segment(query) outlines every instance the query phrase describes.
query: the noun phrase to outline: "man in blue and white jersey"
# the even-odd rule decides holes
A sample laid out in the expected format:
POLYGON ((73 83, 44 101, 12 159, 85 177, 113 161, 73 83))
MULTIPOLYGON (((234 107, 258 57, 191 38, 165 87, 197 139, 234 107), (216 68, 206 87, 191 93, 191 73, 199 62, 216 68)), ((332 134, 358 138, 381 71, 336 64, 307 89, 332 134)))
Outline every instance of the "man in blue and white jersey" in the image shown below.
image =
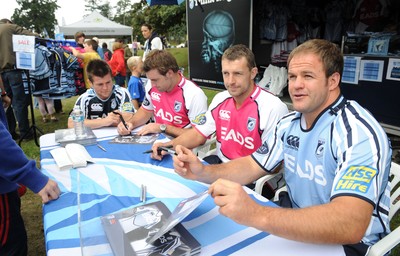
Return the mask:
POLYGON ((339 85, 343 68, 343 56, 336 45, 325 40, 316 39, 305 42, 291 52, 288 61, 289 92, 295 111, 284 116, 278 123, 274 133, 269 135, 261 147, 250 156, 241 158, 219 165, 204 165, 187 149, 181 146, 176 147, 177 157, 174 157, 174 166, 177 173, 186 178, 211 183, 209 192, 220 209, 220 213, 243 225, 251 226, 263 231, 292 240, 314 243, 339 244, 343 245, 346 255, 365 255, 369 247, 390 232, 388 216, 390 201, 390 187, 388 180, 392 153, 389 141, 384 131, 370 113, 354 101, 346 100, 341 94, 339 85), (290 204, 292 208, 275 208, 259 205, 249 197, 241 186, 272 172, 283 160, 290 204))
MULTIPOLYGON (((125 88, 113 84, 110 66, 104 60, 96 59, 89 62, 86 68, 91 88, 89 89, 76 100, 75 107, 78 106, 83 111, 85 118, 84 125, 93 129, 111 126, 117 126, 121 121, 120 114, 127 121, 133 117, 134 109, 129 91, 125 88)), ((68 120, 68 126, 69 128, 73 127, 73 122, 71 114, 68 120)))

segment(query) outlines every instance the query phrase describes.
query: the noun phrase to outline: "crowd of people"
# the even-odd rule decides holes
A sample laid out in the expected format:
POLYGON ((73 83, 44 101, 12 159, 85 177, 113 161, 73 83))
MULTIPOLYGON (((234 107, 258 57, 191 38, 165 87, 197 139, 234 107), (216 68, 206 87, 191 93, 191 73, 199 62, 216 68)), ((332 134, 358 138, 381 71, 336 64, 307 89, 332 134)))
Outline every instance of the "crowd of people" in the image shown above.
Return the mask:
MULTIPOLYGON (((368 111, 354 101, 348 100, 341 94, 340 83, 343 70, 343 56, 336 44, 319 39, 306 41, 291 52, 288 59, 288 90, 295 110, 291 113, 279 98, 260 88, 254 81, 258 71, 253 52, 245 45, 233 45, 224 51, 221 61, 222 76, 226 90, 216 94, 209 107, 203 90, 182 75, 174 55, 163 49, 161 40, 149 24, 143 24, 141 30, 145 41, 143 57, 139 57, 119 39, 112 44, 112 55, 104 42, 100 48, 98 38, 86 39, 84 32, 78 32, 75 36, 77 47, 69 47, 74 56, 82 60, 83 75, 86 91, 79 96, 75 104, 85 115, 84 125, 94 129, 113 125, 121 135, 131 134, 132 130, 138 128, 138 134, 162 133, 173 138, 170 142, 153 144, 151 157, 161 161, 164 153, 157 150, 160 145, 173 147, 177 154, 173 159, 176 173, 187 179, 210 183, 209 191, 221 214, 239 223, 288 239, 312 243, 341 244, 347 255, 365 255, 371 246, 390 232, 388 214, 390 187, 388 179, 392 153, 389 139, 380 125, 368 111), (257 204, 247 193, 243 187, 266 175, 276 172, 282 165, 288 191, 276 203, 283 207, 274 208, 257 204), (217 154, 204 159, 206 165, 190 150, 203 144, 215 133, 217 142, 217 154), (140 77, 145 75, 148 80, 145 85, 140 77)), ((0 232, 0 255, 26 255, 26 233, 20 213, 20 200, 17 193, 18 184, 24 185, 40 195, 44 203, 58 198, 60 191, 56 183, 37 170, 35 162, 28 160, 12 138, 15 128, 7 111, 15 114, 21 135, 27 132, 29 125, 27 114, 28 95, 24 94, 20 70, 15 68, 15 59, 8 34, 33 34, 7 20, 0 20, 0 63, 2 100, 8 111, 0 110, 1 152, 12 152, 15 157, 6 159, 8 154, 0 154, 4 159, 0 174, 0 207, 7 204, 9 210, 0 214, 0 226, 10 226, 6 233, 0 232)), ((70 116, 67 127, 74 126, 70 116)))

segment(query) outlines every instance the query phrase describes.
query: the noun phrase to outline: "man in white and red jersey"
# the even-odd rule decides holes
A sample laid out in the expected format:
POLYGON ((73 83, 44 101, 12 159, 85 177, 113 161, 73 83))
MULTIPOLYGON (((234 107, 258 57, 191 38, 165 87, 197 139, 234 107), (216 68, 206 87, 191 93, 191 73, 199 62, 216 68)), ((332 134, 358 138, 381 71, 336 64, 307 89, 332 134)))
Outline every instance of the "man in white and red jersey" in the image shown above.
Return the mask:
MULTIPOLYGON (((222 57, 222 72, 225 86, 227 90, 219 93, 215 96, 207 112, 200 115, 194 120, 195 128, 169 142, 164 144, 164 146, 173 145, 183 145, 189 148, 194 148, 204 143, 209 136, 216 132, 217 144, 217 156, 210 156, 203 159, 209 163, 215 163, 226 162, 233 159, 249 155, 262 145, 262 141, 266 138, 267 134, 272 133, 278 120, 284 115, 288 113, 287 106, 277 97, 262 89, 254 83, 254 79, 258 72, 254 55, 250 49, 243 45, 234 45, 226 50, 222 57)), ((160 160, 162 156, 157 155, 157 147, 162 144, 154 144, 152 157, 160 160)))
POLYGON ((192 127, 192 121, 198 115, 207 111, 207 98, 202 89, 184 77, 179 71, 179 67, 175 58, 168 52, 164 50, 154 50, 149 53, 144 62, 143 70, 144 70, 148 79, 146 86, 146 93, 142 105, 130 120, 126 120, 128 129, 122 124, 118 126, 118 132, 122 135, 127 135, 135 128, 145 124, 149 121, 151 117, 154 117, 156 123, 149 123, 139 130, 138 134, 143 135, 151 133, 165 133, 172 136, 178 136, 183 133, 186 129, 192 127))

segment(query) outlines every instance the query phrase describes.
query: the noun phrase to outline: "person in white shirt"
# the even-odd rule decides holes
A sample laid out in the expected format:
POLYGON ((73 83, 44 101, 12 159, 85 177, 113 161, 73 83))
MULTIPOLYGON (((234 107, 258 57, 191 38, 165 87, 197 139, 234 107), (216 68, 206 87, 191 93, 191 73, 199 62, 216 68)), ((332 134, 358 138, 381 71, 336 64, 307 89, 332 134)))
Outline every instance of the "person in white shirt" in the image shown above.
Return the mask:
POLYGON ((155 49, 162 50, 163 48, 163 44, 161 39, 156 32, 153 31, 153 27, 149 24, 143 24, 141 27, 141 31, 143 36, 146 40, 144 44, 144 46, 143 61, 144 61, 151 50, 157 50, 155 49))

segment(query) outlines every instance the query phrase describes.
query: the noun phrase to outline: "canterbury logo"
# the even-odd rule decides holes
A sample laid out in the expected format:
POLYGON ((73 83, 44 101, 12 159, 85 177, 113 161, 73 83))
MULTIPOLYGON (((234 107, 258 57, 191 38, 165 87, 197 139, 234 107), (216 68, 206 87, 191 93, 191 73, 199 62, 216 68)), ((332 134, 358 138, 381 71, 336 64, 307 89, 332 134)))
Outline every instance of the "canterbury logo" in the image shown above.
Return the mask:
POLYGON ((101 103, 95 103, 91 104, 91 110, 94 111, 102 111, 103 109, 103 107, 101 103))
POLYGON ((299 137, 291 135, 287 137, 286 141, 288 146, 293 147, 291 148, 298 149, 299 147, 299 137))
POLYGON ((151 94, 152 99, 158 101, 160 101, 160 97, 161 95, 159 93, 153 92, 151 94))
POLYGON ((226 110, 220 110, 219 113, 219 117, 224 120, 229 120, 230 118, 230 111, 226 110))

